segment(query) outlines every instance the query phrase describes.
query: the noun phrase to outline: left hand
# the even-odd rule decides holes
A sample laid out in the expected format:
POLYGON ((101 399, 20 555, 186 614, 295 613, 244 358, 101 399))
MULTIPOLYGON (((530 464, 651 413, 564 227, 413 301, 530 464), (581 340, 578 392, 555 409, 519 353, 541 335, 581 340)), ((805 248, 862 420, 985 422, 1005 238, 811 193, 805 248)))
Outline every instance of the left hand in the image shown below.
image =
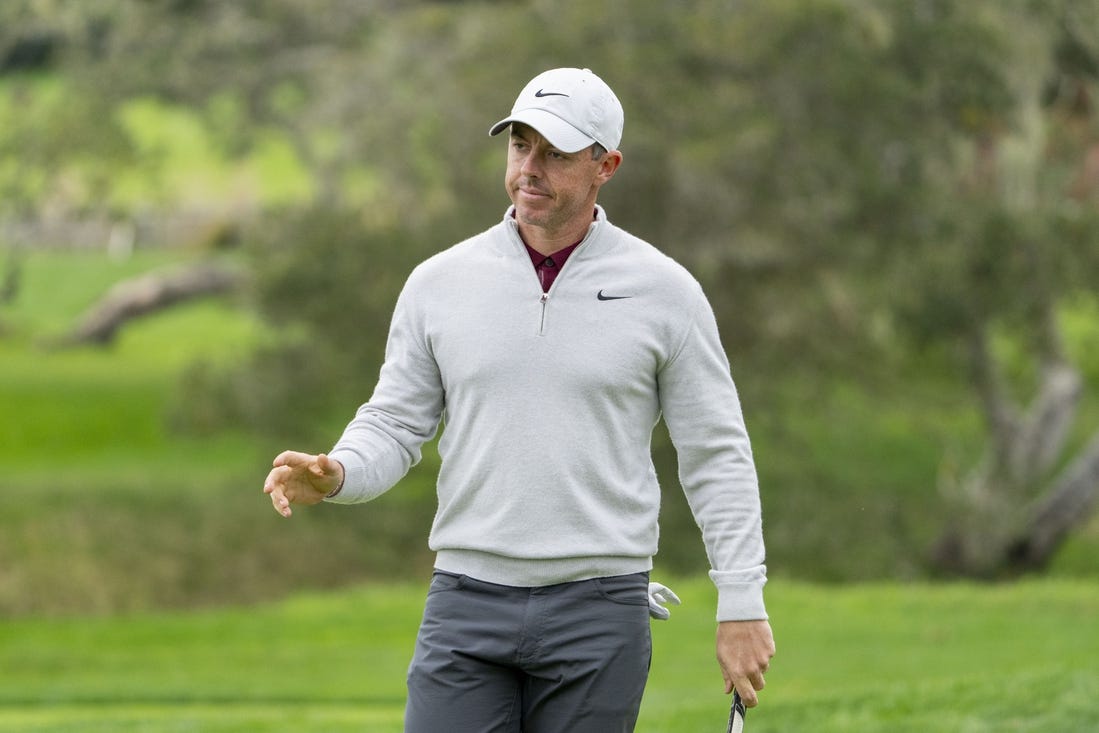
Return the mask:
POLYGON ((718 626, 716 644, 717 656, 725 683, 725 694, 730 694, 735 687, 746 707, 755 707, 758 703, 757 692, 765 687, 764 675, 776 651, 771 628, 767 620, 721 621, 718 626))

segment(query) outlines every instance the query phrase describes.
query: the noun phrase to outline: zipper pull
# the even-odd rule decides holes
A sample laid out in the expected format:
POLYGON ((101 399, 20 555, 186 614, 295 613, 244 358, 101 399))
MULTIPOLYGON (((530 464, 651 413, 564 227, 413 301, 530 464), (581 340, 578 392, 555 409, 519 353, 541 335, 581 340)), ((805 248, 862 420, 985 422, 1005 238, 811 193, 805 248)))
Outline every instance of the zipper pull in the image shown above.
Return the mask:
POLYGON ((540 298, 541 314, 539 326, 539 335, 544 334, 544 328, 546 312, 546 304, 548 300, 548 293, 543 293, 540 298))

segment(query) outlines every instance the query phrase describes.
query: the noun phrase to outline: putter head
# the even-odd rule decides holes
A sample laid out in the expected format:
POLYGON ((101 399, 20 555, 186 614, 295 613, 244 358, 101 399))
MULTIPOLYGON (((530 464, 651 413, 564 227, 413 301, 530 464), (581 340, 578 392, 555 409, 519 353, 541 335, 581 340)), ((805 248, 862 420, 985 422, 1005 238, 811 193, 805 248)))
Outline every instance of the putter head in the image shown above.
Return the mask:
POLYGON ((727 733, 743 733, 744 727, 745 712, 745 707, 738 693, 734 689, 732 702, 728 722, 727 733))

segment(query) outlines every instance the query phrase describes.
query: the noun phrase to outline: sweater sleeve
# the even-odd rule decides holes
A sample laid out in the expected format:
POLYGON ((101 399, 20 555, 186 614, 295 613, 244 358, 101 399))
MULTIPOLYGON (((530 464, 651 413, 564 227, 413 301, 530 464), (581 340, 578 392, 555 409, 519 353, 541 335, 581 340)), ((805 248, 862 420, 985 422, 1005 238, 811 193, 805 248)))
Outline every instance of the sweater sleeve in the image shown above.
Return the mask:
POLYGON ((395 484, 421 459, 421 446, 435 435, 443 409, 444 399, 439 370, 427 343, 423 314, 415 306, 413 278, 409 279, 396 304, 377 385, 369 401, 361 406, 329 455, 345 467, 345 481, 339 493, 327 501, 346 504, 368 501, 383 493, 395 484))
POLYGON ((700 287, 695 286, 698 299, 681 345, 659 372, 660 406, 678 457, 680 481, 703 538, 711 568, 710 575, 718 590, 718 621, 767 619, 763 596, 766 572, 758 482, 750 443, 728 361, 721 344, 714 314, 700 287))

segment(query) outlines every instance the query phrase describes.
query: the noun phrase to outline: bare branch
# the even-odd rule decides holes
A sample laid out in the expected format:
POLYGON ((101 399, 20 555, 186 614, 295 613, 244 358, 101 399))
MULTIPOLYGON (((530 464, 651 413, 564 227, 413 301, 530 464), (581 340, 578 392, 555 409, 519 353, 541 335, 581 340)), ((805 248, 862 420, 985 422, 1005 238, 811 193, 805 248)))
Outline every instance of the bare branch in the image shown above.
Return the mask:
POLYGON ((238 272, 214 264, 204 263, 166 274, 146 274, 117 284, 97 303, 88 310, 70 334, 62 340, 61 346, 70 346, 90 343, 105 344, 112 342, 119 328, 128 321, 184 301, 233 290, 240 284, 241 278, 238 272))
POLYGON ((1030 519, 1020 537, 1009 549, 1008 558, 1012 565, 1019 569, 1037 569, 1046 565, 1054 552, 1070 531, 1088 518, 1094 509, 1099 488, 1099 432, 1092 439, 1088 447, 1064 471, 1054 485, 1035 505, 1029 513, 1030 519))
POLYGON ((1065 363, 1048 363, 1041 369, 1041 384, 1038 393, 1017 430, 1015 446, 1011 458, 1012 473, 1020 483, 1028 483, 1037 479, 1051 467, 1061 453, 1074 420, 1083 390, 1083 381, 1077 370, 1065 363))

